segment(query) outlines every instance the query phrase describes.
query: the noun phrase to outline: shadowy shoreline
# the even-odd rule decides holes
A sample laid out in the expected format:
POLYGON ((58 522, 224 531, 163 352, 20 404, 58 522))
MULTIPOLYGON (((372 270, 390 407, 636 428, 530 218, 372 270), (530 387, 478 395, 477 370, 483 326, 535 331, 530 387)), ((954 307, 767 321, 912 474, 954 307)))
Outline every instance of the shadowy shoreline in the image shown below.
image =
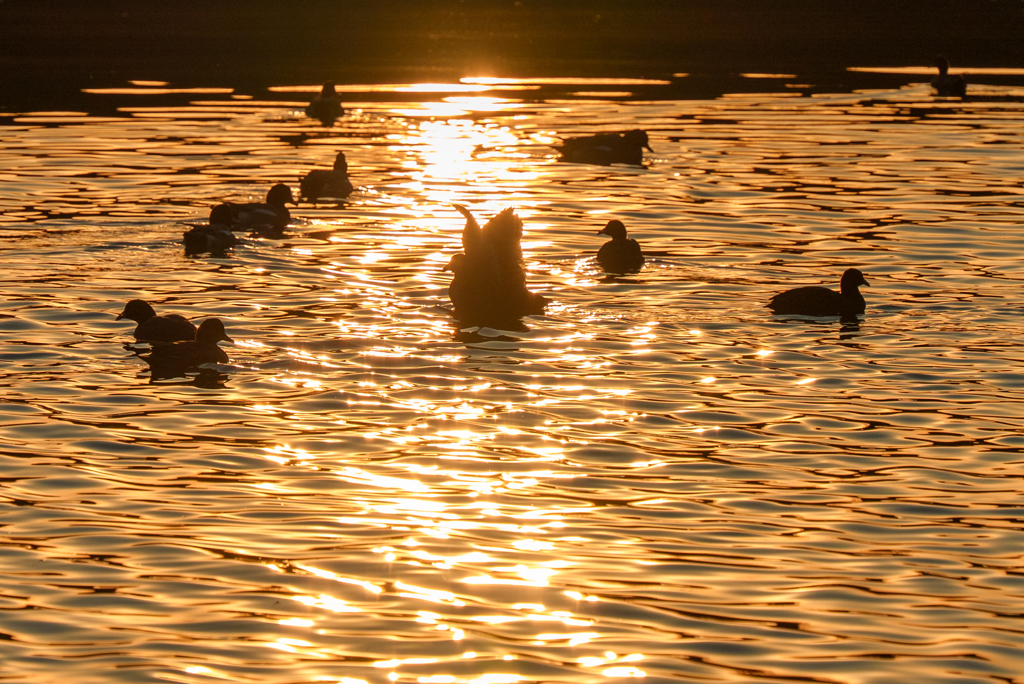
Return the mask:
MULTIPOLYGON (((331 78, 340 83, 451 81, 466 76, 547 76, 671 78, 673 72, 691 74, 657 96, 696 100, 734 91, 742 72, 791 73, 812 81, 817 88, 843 91, 861 87, 892 87, 923 78, 849 73, 846 67, 925 65, 941 51, 957 66, 1024 66, 1024 4, 1016 0, 967 3, 955 0, 851 0, 841 3, 799 0, 593 0, 582 2, 559 0, 385 0, 304 2, 299 7, 262 0, 225 2, 96 0, 86 3, 52 0, 23 3, 0 0, 0 111, 90 110, 102 104, 81 89, 122 86, 131 80, 159 80, 182 86, 224 86, 259 95, 272 85, 315 84, 331 78)), ((779 89, 778 83, 756 83, 746 78, 742 90, 779 89)))

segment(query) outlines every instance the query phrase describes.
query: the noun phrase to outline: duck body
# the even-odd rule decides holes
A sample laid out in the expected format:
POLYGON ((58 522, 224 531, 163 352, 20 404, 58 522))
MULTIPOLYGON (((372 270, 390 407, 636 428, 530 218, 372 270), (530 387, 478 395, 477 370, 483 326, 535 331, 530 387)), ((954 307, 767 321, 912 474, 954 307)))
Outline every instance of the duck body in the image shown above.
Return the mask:
POLYGON ((456 318, 463 322, 484 324, 516 321, 525 315, 541 314, 549 300, 541 295, 529 291, 526 285, 526 273, 521 250, 522 222, 510 207, 502 211, 481 228, 468 210, 459 204, 454 206, 468 219, 463 232, 463 253, 456 254, 445 268, 454 274, 449 289, 449 295, 455 310, 456 318))
POLYGON ((348 168, 344 153, 339 151, 334 162, 333 169, 329 170, 322 169, 310 171, 300 182, 300 198, 315 203, 320 198, 326 197, 337 198, 346 198, 354 189, 348 175, 348 168))
POLYGON ((230 229, 233 221, 230 205, 222 204, 216 206, 212 209, 208 225, 193 225, 183 235, 183 241, 186 255, 208 253, 219 254, 236 245, 238 241, 230 229))
POLYGON ((317 119, 325 126, 331 126, 337 118, 345 114, 340 98, 335 89, 334 81, 327 81, 322 87, 320 94, 306 107, 305 112, 308 117, 317 119))
POLYGON ((965 78, 961 75, 948 74, 949 66, 949 61, 943 56, 940 55, 935 58, 934 63, 940 73, 932 80, 931 84, 938 96, 947 97, 965 97, 967 86, 965 78))
POLYGON ((197 331, 194 340, 182 341, 155 348, 145 359, 155 373, 162 375, 181 373, 207 363, 227 363, 229 359, 225 351, 216 345, 219 340, 234 342, 226 333, 222 320, 215 318, 210 318, 203 321, 197 331))
POLYGON ((117 316, 116 320, 127 319, 137 322, 133 335, 136 340, 153 343, 169 343, 193 340, 196 336, 197 330, 195 326, 182 316, 175 314, 167 314, 158 316, 152 306, 140 298, 128 301, 122 313, 117 316))
POLYGON ((774 314, 818 316, 836 316, 849 317, 864 313, 866 308, 865 299, 859 291, 859 285, 869 285, 861 271, 851 267, 845 271, 842 277, 839 292, 820 286, 811 286, 796 288, 773 296, 766 306, 772 310, 774 314))
POLYGON ((560 161, 600 165, 608 165, 618 163, 637 165, 643 165, 643 148, 653 152, 650 146, 647 132, 637 129, 621 133, 610 133, 564 139, 562 145, 554 147, 562 154, 560 161))
POLYGON ((611 220, 598 234, 613 238, 600 248, 597 254, 597 261, 605 272, 618 274, 638 272, 646 262, 639 244, 636 240, 627 237, 627 232, 623 223, 618 220, 611 220))
POLYGON ((269 190, 265 203, 224 203, 231 211, 231 230, 251 230, 270 229, 278 231, 283 230, 291 220, 290 213, 285 203, 295 203, 290 187, 282 183, 278 183, 269 190))

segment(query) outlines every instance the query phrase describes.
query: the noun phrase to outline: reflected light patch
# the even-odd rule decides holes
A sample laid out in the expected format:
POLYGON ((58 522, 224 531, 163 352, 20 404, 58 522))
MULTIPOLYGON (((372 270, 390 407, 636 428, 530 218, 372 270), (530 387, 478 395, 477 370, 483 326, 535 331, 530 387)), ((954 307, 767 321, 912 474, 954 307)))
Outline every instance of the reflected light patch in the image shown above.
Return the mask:
POLYGON ((294 567, 305 571, 322 578, 348 584, 352 584, 363 588, 372 593, 378 594, 382 592, 381 588, 369 582, 340 576, 335 573, 310 566, 296 564, 294 567))
POLYGON ((344 601, 325 594, 322 594, 317 597, 307 596, 295 596, 291 599, 310 607, 322 608, 334 612, 362 612, 361 609, 349 605, 344 601))

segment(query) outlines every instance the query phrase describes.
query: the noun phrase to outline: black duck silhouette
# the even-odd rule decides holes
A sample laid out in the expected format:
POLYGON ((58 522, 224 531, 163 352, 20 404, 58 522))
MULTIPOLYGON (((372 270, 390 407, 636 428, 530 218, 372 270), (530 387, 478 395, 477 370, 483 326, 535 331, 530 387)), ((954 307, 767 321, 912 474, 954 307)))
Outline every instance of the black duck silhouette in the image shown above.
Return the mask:
POLYGON ((219 254, 236 245, 238 241, 231 230, 233 219, 230 206, 226 204, 222 204, 212 207, 208 224, 190 224, 190 229, 183 234, 183 242, 186 256, 204 253, 219 254))
POLYGON ((227 206, 231 213, 231 230, 275 231, 279 232, 285 228, 292 218, 285 203, 295 203, 291 190, 288 186, 282 183, 277 183, 268 191, 265 203, 226 203, 220 206, 227 206))
POLYGON ((641 249, 637 241, 627 237, 627 231, 623 223, 618 220, 610 220, 598 234, 613 238, 600 248, 597 254, 597 260, 605 272, 616 274, 634 273, 640 270, 645 262, 641 249))
POLYGON ((216 345, 219 340, 234 342, 227 334, 222 321, 217 318, 208 318, 201 323, 196 333, 194 340, 177 342, 155 348, 145 359, 152 369, 155 376, 168 377, 182 374, 201 365, 209 363, 228 363, 227 353, 216 345))
POLYGON ((117 316, 116 320, 127 319, 137 322, 133 335, 136 340, 153 343, 168 343, 191 340, 195 338, 197 331, 195 326, 182 316, 174 314, 157 315, 152 306, 143 300, 139 299, 133 299, 126 303, 123 311, 117 316))
POLYGON ((934 64, 938 68, 939 74, 932 80, 931 84, 935 90, 938 96, 951 97, 965 97, 967 85, 965 78, 961 75, 948 74, 949 66, 949 62, 947 58, 941 55, 937 55, 934 60, 934 64))
POLYGON ((335 89, 334 81, 328 81, 323 84, 320 94, 314 98, 304 111, 308 117, 317 119, 325 126, 332 126, 337 118, 345 114, 340 97, 335 89))
POLYGON ((849 268, 842 275, 839 292, 820 286, 811 286, 796 288, 773 296, 766 306, 773 310, 774 314, 818 316, 838 316, 849 318, 865 312, 865 300, 859 290, 860 285, 869 285, 861 271, 855 268, 849 268))
POLYGON ((525 269, 521 250, 522 222, 511 207, 503 210, 481 228, 467 208, 456 203, 455 207, 467 220, 462 236, 463 253, 454 255, 444 269, 454 273, 448 294, 454 306, 456 319, 465 324, 496 325, 518 321, 523 315, 542 314, 549 299, 527 290, 525 269))
POLYGON ((643 148, 653 152, 649 144, 648 134, 644 130, 635 129, 621 133, 610 133, 565 139, 561 145, 555 147, 561 154, 561 161, 600 165, 608 165, 618 163, 636 165, 643 165, 643 148))
POLYGON ((353 186, 348 176, 348 167, 344 152, 339 151, 334 161, 333 168, 329 170, 325 169, 313 170, 307 173, 300 183, 300 197, 315 204, 319 198, 346 198, 353 190, 353 186))

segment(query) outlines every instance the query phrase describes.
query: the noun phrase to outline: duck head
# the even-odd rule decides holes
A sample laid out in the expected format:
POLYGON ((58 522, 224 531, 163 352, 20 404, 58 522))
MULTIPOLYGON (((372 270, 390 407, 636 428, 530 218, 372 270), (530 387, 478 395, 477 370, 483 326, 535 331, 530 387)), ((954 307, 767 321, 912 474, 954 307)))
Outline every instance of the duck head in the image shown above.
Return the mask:
POLYGON ((853 268, 849 268, 844 273, 841 279, 840 286, 840 291, 844 294, 857 292, 860 285, 869 286, 869 284, 866 280, 863 273, 859 269, 853 268))
POLYGON ((283 206, 287 203, 296 204, 291 191, 290 187, 283 183, 278 183, 271 188, 268 192, 266 200, 266 204, 273 206, 283 206))
POLYGON ((335 83, 330 80, 323 84, 320 95, 320 97, 327 97, 334 98, 338 97, 335 87, 335 83))
POLYGON ((235 342, 227 334, 222 321, 217 318, 210 318, 203 321, 200 325, 196 333, 196 342, 207 344, 215 344, 219 341, 235 342))
POLYGON ((605 235, 615 240, 627 238, 627 231, 623 223, 619 220, 611 220, 606 225, 597 235, 605 235))
POLYGON ((233 215, 230 205, 222 203, 213 207, 210 212, 209 221, 210 225, 232 226, 233 220, 233 215))
POLYGON ((449 262, 444 267, 441 271, 449 271, 456 275, 465 263, 466 255, 462 253, 458 253, 453 255, 449 262))
POLYGON ((133 299, 126 303, 123 311, 117 316, 115 320, 126 319, 141 323, 156 316, 155 310, 146 301, 139 299, 133 299))

